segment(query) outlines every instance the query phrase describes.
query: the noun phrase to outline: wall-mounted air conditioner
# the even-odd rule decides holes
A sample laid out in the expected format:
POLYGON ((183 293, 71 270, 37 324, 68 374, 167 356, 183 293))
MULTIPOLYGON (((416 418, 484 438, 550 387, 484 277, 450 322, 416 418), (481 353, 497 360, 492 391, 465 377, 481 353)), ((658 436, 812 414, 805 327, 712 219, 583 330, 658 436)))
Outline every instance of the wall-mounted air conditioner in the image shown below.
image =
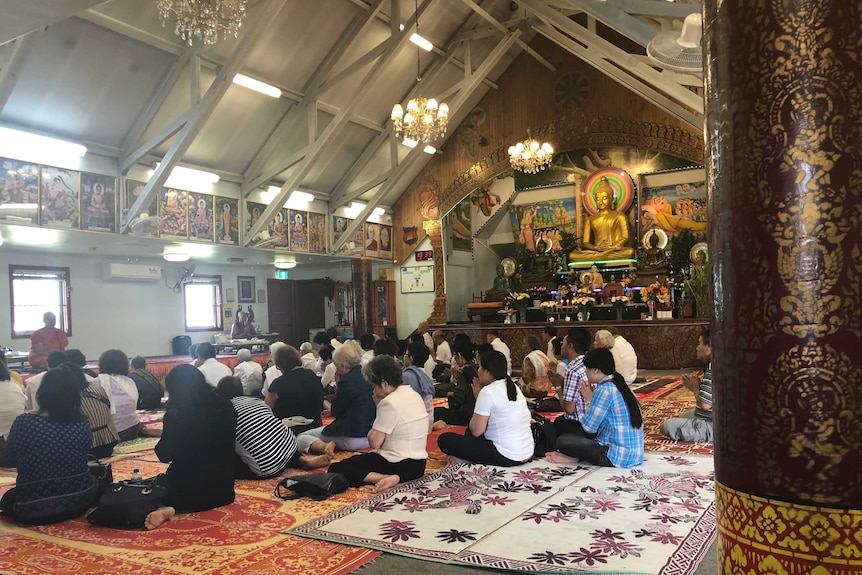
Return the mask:
POLYGON ((161 279, 162 274, 162 270, 160 266, 152 265, 142 265, 104 262, 102 263, 101 276, 103 280, 124 281, 157 281, 161 279))

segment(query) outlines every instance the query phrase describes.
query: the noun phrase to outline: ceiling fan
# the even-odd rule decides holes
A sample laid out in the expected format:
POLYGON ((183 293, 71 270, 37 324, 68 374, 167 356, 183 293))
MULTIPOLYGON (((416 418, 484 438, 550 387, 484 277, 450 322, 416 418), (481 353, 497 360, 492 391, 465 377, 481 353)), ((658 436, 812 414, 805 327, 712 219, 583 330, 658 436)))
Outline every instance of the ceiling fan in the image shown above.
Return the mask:
POLYGON ((703 58, 701 46, 702 28, 702 15, 698 13, 692 13, 685 18, 681 31, 675 31, 657 34, 648 44, 646 49, 647 55, 652 62, 660 67, 683 73, 703 75, 703 58))
POLYGON ((188 283, 193 278, 197 265, 193 264, 187 267, 182 268, 181 276, 178 282, 172 288, 174 292, 180 292, 180 287, 188 283))
POLYGON ((131 221, 129 225, 130 234, 146 236, 156 236, 162 227, 162 217, 148 215, 147 213, 143 213, 131 221))

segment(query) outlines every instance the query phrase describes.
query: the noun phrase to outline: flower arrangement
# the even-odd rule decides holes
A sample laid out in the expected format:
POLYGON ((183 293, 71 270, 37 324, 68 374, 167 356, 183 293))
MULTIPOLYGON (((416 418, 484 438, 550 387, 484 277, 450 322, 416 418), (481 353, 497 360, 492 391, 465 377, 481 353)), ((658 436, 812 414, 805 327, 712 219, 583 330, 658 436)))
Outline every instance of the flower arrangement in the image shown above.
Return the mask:
POLYGON ((630 297, 624 295, 622 296, 611 296, 610 302, 613 307, 615 311, 624 311, 627 306, 631 301, 630 297))
POLYGON ((653 283, 643 289, 642 294, 643 298, 648 302, 656 302, 665 304, 670 302, 670 292, 668 288, 663 285, 657 283, 653 283))
POLYGON ((546 286, 537 286, 528 289, 528 293, 533 300, 544 300, 547 295, 547 291, 548 291, 546 286))
POLYGON ((507 307, 514 308, 526 308, 531 300, 530 294, 522 292, 510 292, 507 296, 505 302, 507 307))
POLYGON ((557 303, 553 301, 543 301, 540 305, 540 307, 548 309, 555 307, 557 303))
POLYGON ((596 299, 591 296, 581 296, 577 298, 572 302, 576 305, 579 312, 584 312, 589 313, 592 308, 596 303, 596 299))

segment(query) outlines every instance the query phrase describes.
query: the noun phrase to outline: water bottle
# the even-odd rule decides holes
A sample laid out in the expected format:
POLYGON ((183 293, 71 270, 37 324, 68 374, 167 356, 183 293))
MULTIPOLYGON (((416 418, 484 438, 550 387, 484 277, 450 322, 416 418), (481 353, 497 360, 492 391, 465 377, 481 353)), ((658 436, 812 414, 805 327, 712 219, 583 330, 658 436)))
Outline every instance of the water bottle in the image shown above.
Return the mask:
POLYGON ((135 468, 132 473, 131 477, 131 481, 134 482, 140 482, 142 479, 139 469, 135 468))

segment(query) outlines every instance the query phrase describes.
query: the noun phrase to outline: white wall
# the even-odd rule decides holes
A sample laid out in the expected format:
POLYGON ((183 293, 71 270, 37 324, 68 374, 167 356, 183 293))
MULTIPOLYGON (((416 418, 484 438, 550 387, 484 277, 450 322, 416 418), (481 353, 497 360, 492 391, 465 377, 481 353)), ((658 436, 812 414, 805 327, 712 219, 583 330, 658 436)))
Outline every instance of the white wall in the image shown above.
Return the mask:
MULTIPOLYGON (((411 293, 401 294, 401 276, 400 267, 394 270, 397 316, 397 329, 398 337, 402 339, 407 337, 410 333, 414 331, 420 322, 427 319, 433 313, 434 292, 411 293)), ((414 251, 432 249, 430 238, 426 236, 422 241, 415 245, 414 251)), ((428 265, 429 262, 416 263, 414 258, 411 254, 402 267, 407 268, 428 265)))
MULTIPOLYGON (((96 359, 106 349, 121 348, 130 356, 137 354, 151 356, 171 354, 171 338, 184 333, 183 293, 174 293, 171 288, 180 278, 183 265, 164 262, 129 262, 157 264, 165 271, 160 282, 105 281, 101 279, 101 263, 108 260, 101 257, 54 255, 47 252, 34 257, 33 253, 10 253, 4 250, 0 255, 0 270, 8 275, 8 264, 70 267, 72 330, 69 347, 81 349, 88 359, 96 359)), ((224 267, 197 265, 196 275, 221 275, 223 292, 228 287, 237 288, 237 276, 255 276, 256 289, 265 289, 267 277, 275 276, 268 268, 224 267)), ((28 351, 29 339, 11 339, 9 281, 0 281, 0 302, 7 307, 0 312, 0 343, 19 351, 28 351)), ((266 303, 255 303, 254 307, 256 324, 260 331, 268 331, 268 308, 266 303)), ((215 331, 188 333, 194 343, 211 340, 215 331)), ((225 324, 226 331, 230 329, 230 323, 225 324)))

